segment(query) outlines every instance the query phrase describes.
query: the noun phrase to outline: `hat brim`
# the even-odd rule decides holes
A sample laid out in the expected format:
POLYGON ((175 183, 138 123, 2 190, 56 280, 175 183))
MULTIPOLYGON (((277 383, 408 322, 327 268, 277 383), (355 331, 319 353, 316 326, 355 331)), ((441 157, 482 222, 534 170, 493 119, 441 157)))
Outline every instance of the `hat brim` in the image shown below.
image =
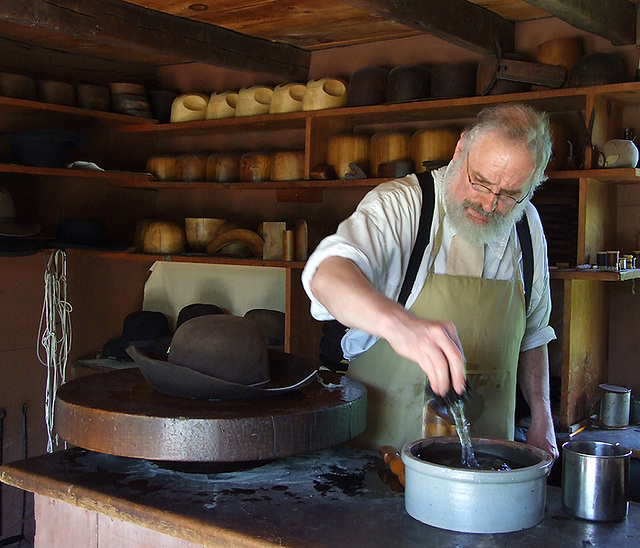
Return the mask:
POLYGON ((0 236, 21 237, 28 237, 36 235, 40 230, 40 225, 36 223, 28 224, 23 224, 15 222, 7 222, 3 223, 0 223, 0 236))
POLYGON ((138 366, 145 379, 159 392, 167 395, 193 399, 222 400, 253 399, 278 395, 299 389, 314 380, 318 371, 311 362, 299 357, 272 349, 268 349, 271 378, 268 382, 257 386, 249 386, 226 381, 165 360, 154 359, 133 346, 129 346, 127 352, 138 366))

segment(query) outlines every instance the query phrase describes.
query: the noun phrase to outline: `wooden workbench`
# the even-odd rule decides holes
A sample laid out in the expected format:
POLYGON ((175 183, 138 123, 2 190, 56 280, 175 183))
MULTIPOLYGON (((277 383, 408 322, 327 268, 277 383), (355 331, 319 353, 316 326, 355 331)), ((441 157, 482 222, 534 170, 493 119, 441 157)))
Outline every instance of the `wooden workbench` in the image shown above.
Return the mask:
POLYGON ((415 547, 436 546, 529 548, 555 546, 582 548, 586 546, 637 546, 640 542, 640 504, 631 503, 628 518, 619 522, 599 523, 583 521, 566 515, 561 508, 560 489, 549 487, 547 497, 546 518, 538 525, 525 531, 493 535, 460 534, 430 527, 411 518, 404 510, 403 493, 394 491, 384 480, 386 467, 376 454, 349 448, 336 448, 237 470, 225 470, 223 465, 189 465, 169 464, 114 456, 74 449, 4 465, 0 469, 2 482, 36 493, 36 547, 100 546, 173 547, 213 546, 366 547, 415 547))

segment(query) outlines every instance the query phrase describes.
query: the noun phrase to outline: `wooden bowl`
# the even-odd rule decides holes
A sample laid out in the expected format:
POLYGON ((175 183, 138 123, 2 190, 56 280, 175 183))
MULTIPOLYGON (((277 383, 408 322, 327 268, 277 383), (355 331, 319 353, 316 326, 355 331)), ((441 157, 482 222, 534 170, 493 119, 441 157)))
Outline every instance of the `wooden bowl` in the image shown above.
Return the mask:
POLYGON ((201 253, 205 252, 208 244, 215 239, 220 229, 226 222, 226 220, 217 218, 189 217, 185 219, 185 230, 188 246, 191 251, 201 253))
POLYGON ((240 181, 253 182, 266 181, 270 180, 271 164, 271 155, 267 153, 257 152, 250 152, 242 155, 240 159, 240 181))
POLYGON ((201 154, 187 154, 176 157, 176 181, 195 182, 205 181, 206 175, 206 163, 207 155, 201 154))
POLYGON ((167 221, 150 221, 144 231, 143 252, 157 254, 174 254, 183 253, 186 248, 186 239, 184 230, 178 223, 167 221))
POLYGON ((371 177, 380 177, 379 164, 407 159, 411 157, 411 142, 412 138, 409 133, 401 132, 381 132, 373 135, 370 140, 369 157, 369 173, 371 177))
POLYGON ((271 159, 271 170, 270 179, 274 181, 281 181, 304 180, 304 151, 280 151, 272 154, 271 159))
POLYGON ((158 181, 172 181, 176 180, 176 156, 158 156, 156 157, 151 157, 147 159, 147 171, 153 175, 158 181))
POLYGON ((240 159, 241 155, 238 153, 215 153, 208 156, 206 162, 205 175, 206 181, 227 182, 234 182, 239 180, 240 170, 240 159))
POLYGON ((349 163, 354 163, 366 170, 369 165, 369 148, 370 138, 364 135, 348 134, 339 134, 329 138, 328 149, 328 164, 334 168, 339 179, 346 179, 346 173, 352 172, 349 163))

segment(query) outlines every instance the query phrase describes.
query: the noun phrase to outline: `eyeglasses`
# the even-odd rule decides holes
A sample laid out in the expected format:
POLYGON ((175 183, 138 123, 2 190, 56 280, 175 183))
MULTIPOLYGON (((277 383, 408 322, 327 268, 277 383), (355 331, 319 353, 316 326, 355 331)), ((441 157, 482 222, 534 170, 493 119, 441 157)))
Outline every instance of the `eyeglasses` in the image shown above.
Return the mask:
POLYGON ((468 180, 473 189, 477 192, 483 194, 493 194, 498 202, 506 206, 512 207, 523 202, 529 195, 528 191, 518 199, 501 191, 497 193, 490 188, 482 184, 472 181, 469 172, 469 157, 467 153, 467 166, 466 168, 468 180))

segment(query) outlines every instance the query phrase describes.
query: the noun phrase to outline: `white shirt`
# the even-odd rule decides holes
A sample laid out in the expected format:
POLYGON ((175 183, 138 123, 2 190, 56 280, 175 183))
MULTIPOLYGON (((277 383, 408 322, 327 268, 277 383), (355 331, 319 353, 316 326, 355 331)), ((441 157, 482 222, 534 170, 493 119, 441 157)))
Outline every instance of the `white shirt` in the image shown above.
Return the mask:
MULTIPOLYGON (((310 290, 310 281, 320 263, 329 256, 340 256, 353 261, 376 289, 392 300, 398 299, 418 230, 422 199, 422 194, 417 177, 413 174, 400 179, 384 183, 367 193, 353 214, 339 225, 335 234, 324 239, 309 258, 302 274, 302 283, 311 301, 311 314, 317 320, 326 321, 335 319, 315 297, 310 290)), ((534 271, 530 306, 527 314, 526 329, 521 345, 521 352, 546 344, 555 338, 555 332, 548 324, 551 308, 547 247, 538 211, 529 202, 525 209, 531 233, 534 261, 534 271)), ((439 206, 443 197, 442 182, 447 167, 433 172, 435 184, 435 204, 430 239, 412 289, 405 306, 410 308, 423 287, 429 268, 436 232, 442 222, 442 244, 434 262, 434 273, 444 274, 450 243, 455 231, 446 217, 442 220, 439 206)), ((522 280, 522 256, 515 226, 508 235, 486 245, 483 272, 483 278, 509 280, 514 279, 512 246, 515 245, 519 268, 518 279, 522 280)), ((351 360, 374 344, 378 338, 357 329, 350 329, 341 342, 345 358, 351 360)))

